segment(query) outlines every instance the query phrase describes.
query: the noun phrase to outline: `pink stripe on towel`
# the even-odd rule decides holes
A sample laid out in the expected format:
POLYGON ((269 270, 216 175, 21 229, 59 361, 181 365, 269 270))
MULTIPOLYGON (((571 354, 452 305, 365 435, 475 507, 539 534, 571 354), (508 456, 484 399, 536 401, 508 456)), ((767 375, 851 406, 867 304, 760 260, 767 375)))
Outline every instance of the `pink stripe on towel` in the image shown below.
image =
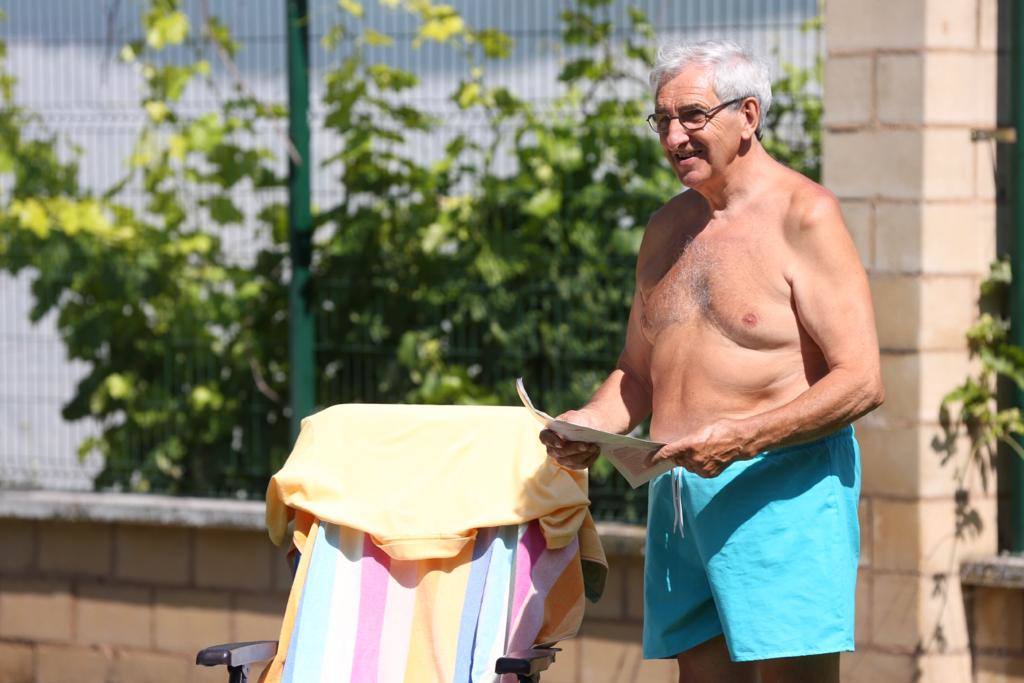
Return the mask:
POLYGON ((354 656, 350 679, 362 683, 376 683, 378 674, 380 653, 380 642, 385 614, 389 573, 390 557, 373 543, 369 534, 364 534, 361 583, 359 594, 359 627, 354 648, 354 656))
POLYGON ((542 627, 549 601, 565 600, 565 596, 553 595, 551 591, 559 579, 577 557, 578 547, 578 539, 574 539, 569 545, 560 549, 543 552, 534 565, 526 599, 522 604, 521 610, 514 612, 509 620, 511 625, 508 640, 508 650, 526 649, 536 644, 535 640, 542 627))
POLYGON ((532 520, 520 540, 515 561, 515 568, 516 572, 514 588, 514 596, 511 613, 509 614, 510 624, 512 618, 520 613, 521 608, 532 589, 532 574, 534 565, 547 546, 538 522, 532 520))

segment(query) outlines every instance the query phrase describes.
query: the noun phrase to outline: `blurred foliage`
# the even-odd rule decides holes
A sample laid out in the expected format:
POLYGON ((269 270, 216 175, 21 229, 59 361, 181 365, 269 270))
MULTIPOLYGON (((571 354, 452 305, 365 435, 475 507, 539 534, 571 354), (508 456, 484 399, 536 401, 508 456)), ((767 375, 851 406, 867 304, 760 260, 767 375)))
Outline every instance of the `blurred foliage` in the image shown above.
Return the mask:
POLYGON ((763 140, 764 147, 772 156, 815 181, 821 181, 821 148, 822 138, 821 127, 823 110, 820 88, 823 81, 823 60, 819 55, 812 68, 801 68, 788 64, 783 65, 783 75, 772 84, 773 104, 765 119, 766 131, 778 130, 780 122, 791 119, 799 123, 803 135, 796 138, 790 137, 784 138, 768 133, 763 140))
MULTIPOLYGON (((951 466, 954 483, 954 518, 947 573, 955 574, 960 557, 959 542, 976 539, 983 533, 984 521, 980 510, 971 499, 971 490, 991 491, 1001 448, 1024 457, 1020 441, 1024 434, 1024 421, 1018 406, 1000 408, 1000 403, 1006 403, 1006 390, 1024 391, 1024 349, 1010 341, 1009 301, 1012 272, 1009 257, 1003 257, 990 265, 989 276, 980 284, 979 317, 966 334, 972 369, 962 383, 944 396, 939 407, 941 434, 933 438, 932 446, 943 466, 951 466), (976 474, 980 479, 980 487, 970 480, 976 474), (966 441, 966 453, 960 451, 966 441)), ((923 651, 942 650, 946 642, 942 614, 949 602, 948 586, 937 583, 935 593, 940 605, 929 640, 920 646, 923 651)))
MULTIPOLYGON (((1005 257, 991 264, 989 276, 981 283, 979 300, 980 318, 966 331, 970 357, 976 360, 967 378, 942 399, 939 415, 944 437, 933 444, 945 463, 955 462, 954 474, 958 487, 958 511, 968 515, 966 477, 974 470, 983 478, 983 486, 987 488, 994 470, 1000 444, 1005 445, 1019 456, 1024 457, 1020 440, 1024 435, 1024 420, 1018 407, 999 408, 998 393, 1001 380, 1024 392, 1024 349, 1009 341, 1010 324, 1008 308, 1012 264, 1005 257), (970 446, 966 457, 958 458, 957 440, 965 436, 970 446)), ((965 524, 958 523, 958 537, 964 530, 965 524)))
MULTIPOLYGON (((413 44, 443 42, 465 58, 465 76, 450 98, 460 109, 483 111, 491 128, 486 144, 458 134, 448 140, 441 157, 428 162, 411 153, 413 140, 440 135, 440 123, 408 104, 403 94, 418 83, 416 75, 370 59, 396 40, 363 25, 363 4, 341 0, 345 18, 323 35, 322 48, 339 54, 325 77, 324 125, 343 142, 322 167, 345 192, 340 203, 317 211, 314 258, 321 402, 516 403, 512 379, 521 373, 543 408, 556 412, 581 404, 608 372, 621 346, 633 285, 633 262, 647 217, 680 188, 643 120, 651 107, 644 74, 652 61, 654 33, 643 12, 631 8, 627 26, 612 26, 609 0, 581 0, 562 13, 564 42, 578 55, 561 69, 565 95, 542 109, 486 79, 487 66, 512 54, 515 43, 498 29, 469 27, 453 8, 423 0, 379 0, 420 20, 413 44), (366 357, 374 366, 365 383, 347 381, 363 372, 366 357)), ((264 193, 282 188, 281 163, 259 141, 256 124, 284 117, 281 107, 258 102, 240 82, 216 111, 186 116, 179 105, 184 91, 208 81, 214 57, 228 66, 239 46, 224 23, 210 15, 194 28, 176 0, 149 0, 141 41, 124 46, 120 58, 134 65, 147 91, 141 105, 149 116, 122 181, 100 195, 80 188, 74 153, 57 154, 61 141, 37 133, 39 121, 13 103, 13 80, 4 75, 0 133, 0 202, 0 268, 33 272, 34 320, 54 311, 70 356, 90 367, 64 411, 66 419, 96 418, 104 430, 82 446, 82 454, 97 449, 107 462, 97 485, 185 493, 261 492, 263 482, 288 449, 286 290, 288 245, 285 207, 264 193), (220 242, 227 231, 255 223, 268 237, 251 266, 234 265, 220 242), (247 217, 232 197, 237 189, 265 199, 257 215, 247 217), (161 51, 176 45, 189 46, 196 58, 188 64, 166 64, 161 51), (122 195, 131 183, 140 183, 147 199, 143 210, 131 210, 122 195)), ((786 69, 767 126, 766 147, 782 161, 816 178, 820 164, 818 67, 809 71, 786 69), (800 117, 807 142, 788 146, 772 134, 785 116, 800 117)))
MULTIPOLYGON (((39 119, 15 105, 7 87, 0 115, 0 169, 4 174, 0 204, 0 265, 13 274, 27 268, 32 274, 33 321, 53 312, 69 357, 86 363, 88 369, 62 413, 67 420, 95 417, 102 432, 81 444, 80 454, 98 450, 106 464, 95 484, 99 487, 118 486, 139 491, 234 491, 247 487, 245 451, 259 445, 281 461, 287 447, 287 424, 281 404, 267 397, 284 393, 287 368, 282 365, 287 336, 280 319, 285 308, 281 248, 262 252, 254 269, 233 266, 222 248, 221 235, 246 220, 229 195, 241 185, 254 192, 283 185, 269 152, 251 144, 256 118, 281 116, 242 96, 225 100, 220 111, 185 117, 177 108, 187 86, 210 73, 210 63, 200 55, 190 65, 158 64, 161 50, 185 42, 192 29, 174 1, 153 2, 143 18, 145 40, 122 48, 120 58, 134 65, 145 86, 142 106, 148 115, 121 181, 100 195, 79 186, 75 150, 62 150, 56 138, 28 134, 41 128, 39 119), (245 443, 244 427, 252 422, 252 412, 258 413, 263 444, 245 443), (130 208, 123 191, 133 182, 145 193, 142 210, 130 208)), ((254 220, 270 221, 276 214, 272 206, 254 220)))

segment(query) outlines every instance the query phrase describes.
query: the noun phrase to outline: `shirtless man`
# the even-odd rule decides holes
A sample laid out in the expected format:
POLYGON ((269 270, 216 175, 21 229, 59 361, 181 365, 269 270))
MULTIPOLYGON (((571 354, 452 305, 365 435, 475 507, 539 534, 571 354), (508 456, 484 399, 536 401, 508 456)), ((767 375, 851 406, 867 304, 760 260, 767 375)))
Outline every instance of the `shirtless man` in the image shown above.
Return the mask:
MULTIPOLYGON (((678 466, 650 483, 645 587, 644 652, 646 658, 678 658, 680 680, 689 683, 839 681, 839 652, 854 649, 854 594, 859 546, 857 507, 860 484, 859 452, 849 424, 883 402, 876 331, 867 279, 832 193, 770 158, 758 140, 771 97, 768 68, 732 42, 707 42, 662 49, 650 78, 656 106, 650 120, 673 170, 686 188, 651 217, 638 256, 635 293, 623 351, 615 368, 584 407, 559 416, 572 422, 626 434, 651 414, 651 439, 666 443, 654 459, 672 459, 678 466)), ((564 440, 547 429, 540 435, 551 457, 569 468, 587 468, 598 456, 594 445, 564 440)))

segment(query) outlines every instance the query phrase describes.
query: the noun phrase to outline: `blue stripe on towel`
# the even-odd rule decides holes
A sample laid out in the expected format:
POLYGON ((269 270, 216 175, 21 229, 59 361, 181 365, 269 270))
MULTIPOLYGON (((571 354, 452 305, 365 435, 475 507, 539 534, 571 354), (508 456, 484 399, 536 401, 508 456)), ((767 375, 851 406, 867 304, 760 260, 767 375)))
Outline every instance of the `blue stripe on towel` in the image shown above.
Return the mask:
POLYGON ((338 551, 339 539, 337 526, 323 523, 319 525, 294 626, 282 683, 305 683, 320 679, 322 658, 326 648, 325 637, 329 623, 332 591, 337 559, 341 555, 338 551))

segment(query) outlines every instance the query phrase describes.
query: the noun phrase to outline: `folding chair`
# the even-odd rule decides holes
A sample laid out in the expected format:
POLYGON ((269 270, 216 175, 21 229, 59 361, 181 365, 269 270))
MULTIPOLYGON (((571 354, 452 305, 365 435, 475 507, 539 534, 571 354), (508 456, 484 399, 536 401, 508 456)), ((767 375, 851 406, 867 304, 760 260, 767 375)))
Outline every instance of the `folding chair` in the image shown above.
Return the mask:
MULTIPOLYGON (((200 651, 197 656, 197 664, 208 666, 227 665, 229 674, 229 683, 249 683, 249 667, 253 664, 265 661, 275 656, 277 649, 277 641, 255 641, 249 642, 218 645, 200 651)), ((495 670, 496 674, 514 674, 518 683, 534 683, 540 681, 540 673, 548 668, 555 660, 556 648, 531 648, 524 651, 510 653, 496 661, 495 670)))
MULTIPOLYGON (((268 493, 268 526, 280 504, 295 506, 293 545, 299 558, 279 640, 221 645, 204 649, 197 655, 197 665, 228 665, 230 683, 247 682, 251 664, 274 657, 259 680, 289 683, 314 683, 321 680, 394 682, 449 681, 460 683, 501 680, 535 681, 555 661, 557 641, 574 636, 582 619, 584 595, 596 600, 603 582, 602 566, 595 567, 593 551, 581 552, 580 535, 554 549, 545 537, 551 520, 535 519, 460 532, 454 554, 438 557, 394 547, 372 533, 317 518, 317 508, 340 514, 337 507, 319 506, 304 498, 312 487, 318 496, 331 495, 323 483, 333 475, 309 468, 309 459, 337 459, 337 454, 312 453, 309 443, 337 443, 337 434, 322 429, 328 416, 317 415, 319 438, 301 438, 287 464, 268 493), (316 478, 316 485, 288 486, 289 472, 301 472, 297 479, 316 478), (280 494, 292 488, 303 491, 298 497, 280 494)), ((471 417, 486 435, 488 419, 506 424, 517 409, 466 410, 456 409, 456 425, 471 417)), ((520 457, 530 466, 521 469, 545 481, 566 474, 551 471, 542 450, 540 455, 491 453, 492 458, 520 457)), ((334 415, 332 423, 343 422, 347 436, 363 428, 372 432, 376 425, 365 423, 365 408, 334 415)), ((441 413, 400 407, 401 425, 420 419, 436 421, 441 413)), ((423 459, 442 469, 461 457, 441 448, 423 459)), ((344 495, 359 495, 347 470, 344 495)), ((460 434, 460 446, 473 447, 473 439, 460 434)), ((523 422, 520 427, 536 435, 535 423, 523 422)), ((379 407, 392 420, 399 415, 388 407, 379 407)), ((556 511, 558 517, 570 518, 571 509, 556 511)), ((361 477, 374 477, 372 468, 358 472, 361 477)), ((414 514, 431 516, 428 505, 414 514)))

